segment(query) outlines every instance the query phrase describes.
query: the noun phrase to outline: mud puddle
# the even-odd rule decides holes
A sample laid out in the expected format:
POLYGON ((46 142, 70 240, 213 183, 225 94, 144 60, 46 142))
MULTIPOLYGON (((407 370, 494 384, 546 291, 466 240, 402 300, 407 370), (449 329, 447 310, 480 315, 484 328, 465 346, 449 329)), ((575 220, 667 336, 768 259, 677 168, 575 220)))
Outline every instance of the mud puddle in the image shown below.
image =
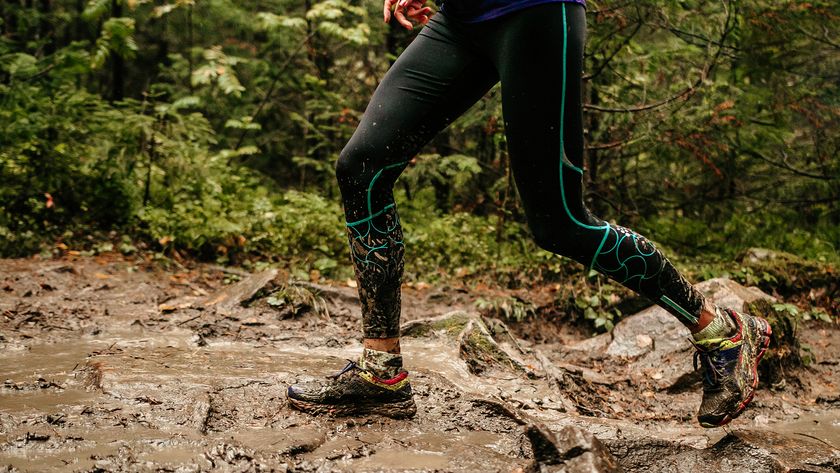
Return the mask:
MULTIPOLYGON (((290 382, 311 380, 341 368, 345 359, 357 356, 358 346, 350 349, 264 346, 224 341, 197 346, 192 333, 185 330, 160 334, 129 331, 64 343, 38 344, 4 354, 0 363, 0 379, 7 380, 0 390, 0 464, 26 471, 105 469, 191 465, 202 469, 243 462, 282 468, 316 469, 328 462, 331 467, 350 471, 378 471, 384 469, 470 471, 488 466, 501 471, 526 464, 522 435, 509 420, 499 419, 487 430, 458 414, 475 410, 467 400, 459 400, 440 410, 424 410, 412 423, 382 419, 314 419, 288 409, 283 392, 290 382), (454 416, 444 422, 441 415, 454 416)), ((442 404, 438 390, 455 399, 466 399, 471 391, 481 391, 475 382, 465 391, 453 389, 454 385, 468 386, 469 372, 447 355, 449 347, 416 341, 408 344, 422 362, 412 370, 426 386, 418 394, 418 405, 442 404)))
MULTIPOLYGON (((653 330, 646 341, 631 329, 627 345, 640 353, 610 356, 608 346, 621 346, 621 330, 577 345, 521 343, 526 351, 541 355, 518 369, 477 371, 464 360, 464 338, 430 335, 403 338, 403 349, 419 411, 411 422, 376 417, 349 419, 307 416, 288 407, 285 396, 286 386, 336 372, 359 353, 357 308, 346 288, 336 288, 329 315, 286 316, 265 305, 231 305, 222 310, 179 303, 186 297, 197 300, 223 289, 220 273, 178 273, 134 271, 123 262, 82 260, 70 262, 0 261, 0 408, 0 471, 518 471, 533 462, 532 448, 517 417, 538 420, 556 432, 573 425, 597 436, 628 472, 689 472, 720 468, 729 471, 840 471, 840 362, 839 330, 826 325, 805 329, 804 338, 813 349, 815 362, 784 389, 761 389, 749 410, 726 430, 697 428, 693 416, 700 398, 698 381, 690 376, 684 343, 666 343, 660 322, 640 324, 653 330)), ((421 294, 406 300, 408 319, 442 314, 449 301, 437 294, 429 306, 421 294)))

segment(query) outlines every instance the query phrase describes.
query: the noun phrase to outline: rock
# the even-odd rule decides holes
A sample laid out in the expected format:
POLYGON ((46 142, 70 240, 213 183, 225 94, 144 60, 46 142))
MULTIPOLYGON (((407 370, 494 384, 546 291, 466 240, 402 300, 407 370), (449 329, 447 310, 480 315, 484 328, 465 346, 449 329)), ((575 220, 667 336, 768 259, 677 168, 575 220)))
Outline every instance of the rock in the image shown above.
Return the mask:
MULTIPOLYGON (((612 333, 612 340, 606 349, 606 354, 617 357, 636 358, 631 364, 631 371, 642 373, 656 371, 657 385, 663 389, 690 382, 693 375, 693 369, 691 353, 692 347, 687 341, 690 336, 689 331, 680 323, 678 319, 658 306, 653 306, 639 313, 621 320, 615 327, 612 333)), ((753 287, 745 287, 731 280, 719 278, 703 282, 697 286, 710 300, 719 305, 743 310, 746 303, 761 299, 772 299, 772 297, 753 287)))
POLYGON ((834 286, 835 291, 839 282, 837 272, 831 265, 804 259, 791 253, 761 248, 749 248, 741 254, 739 260, 742 265, 752 270, 753 274, 763 277, 770 276, 773 288, 783 292, 806 290, 815 287, 823 287, 834 286))
POLYGON ((526 428, 526 434, 531 444, 534 457, 534 461, 530 468, 530 472, 573 473, 610 473, 622 471, 616 459, 596 437, 587 431, 575 426, 565 426, 555 434, 546 427, 538 423, 533 423, 526 428))
POLYGON ((743 431, 728 435, 716 444, 713 449, 730 458, 738 458, 740 453, 756 458, 756 462, 766 463, 773 466, 773 471, 798 471, 820 473, 826 473, 840 471, 840 451, 832 447, 815 437, 785 435, 768 430, 743 431))
POLYGON ((760 378, 774 386, 784 386, 787 382, 787 377, 795 373, 797 369, 805 365, 805 357, 809 356, 800 343, 800 338, 799 328, 804 314, 798 311, 791 311, 775 306, 768 300, 757 300, 748 304, 748 312, 761 317, 768 321, 772 327, 771 344, 772 349, 766 353, 759 368, 760 378))
POLYGON ((278 276, 278 270, 274 269, 270 269, 262 272, 254 274, 210 296, 204 304, 205 307, 215 307, 219 312, 224 313, 229 312, 238 306, 243 305, 252 300, 261 290, 266 288, 278 276))
POLYGON ((522 372, 526 372, 524 364, 513 357, 511 353, 504 349, 496 342, 488 329, 482 321, 476 318, 470 320, 458 336, 459 352, 461 358, 466 362, 469 369, 473 374, 479 374, 493 368, 499 368, 522 372))
POLYGON ((424 337, 440 332, 452 337, 456 337, 464 328, 471 319, 479 317, 475 314, 469 314, 463 311, 453 311, 440 316, 415 320, 407 322, 401 326, 401 335, 404 337, 424 337))
POLYGON ((592 370, 564 363, 554 365, 539 350, 535 350, 535 354, 547 376, 553 383, 556 388, 563 412, 576 412, 582 415, 591 415, 601 399, 601 395, 593 383, 612 384, 610 380, 603 376, 599 375, 592 370))
POLYGON ((532 378, 537 377, 522 358, 528 355, 522 348, 504 323, 494 319, 486 320, 477 314, 460 311, 454 311, 441 316, 411 321, 401 326, 402 337, 417 337, 442 336, 458 344, 460 358, 466 363, 470 373, 480 374, 493 369, 511 370, 525 374, 532 378))
POLYGON ((752 473, 800 472, 825 473, 840 471, 840 452, 819 440, 803 436, 785 435, 768 429, 740 431, 726 436, 709 448, 697 449, 675 442, 645 438, 616 440, 608 442, 609 448, 627 473, 691 473, 699 471, 732 471, 752 473))
POLYGON ((653 339, 651 336, 644 334, 636 334, 636 343, 639 348, 646 351, 649 349, 653 349, 653 339))

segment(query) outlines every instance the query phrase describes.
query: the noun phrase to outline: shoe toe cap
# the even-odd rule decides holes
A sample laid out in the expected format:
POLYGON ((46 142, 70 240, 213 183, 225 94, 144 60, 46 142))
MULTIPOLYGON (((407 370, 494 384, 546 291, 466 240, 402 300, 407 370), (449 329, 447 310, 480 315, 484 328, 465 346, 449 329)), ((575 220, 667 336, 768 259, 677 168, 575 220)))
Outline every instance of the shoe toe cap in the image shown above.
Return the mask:
POLYGON ((302 386, 298 385, 289 385, 287 389, 287 397, 292 399, 301 400, 307 400, 305 394, 305 390, 302 386))
POLYGON ((706 428, 710 428, 721 427, 729 422, 728 416, 726 414, 720 415, 708 415, 704 415, 698 416, 698 420, 701 426, 706 428))

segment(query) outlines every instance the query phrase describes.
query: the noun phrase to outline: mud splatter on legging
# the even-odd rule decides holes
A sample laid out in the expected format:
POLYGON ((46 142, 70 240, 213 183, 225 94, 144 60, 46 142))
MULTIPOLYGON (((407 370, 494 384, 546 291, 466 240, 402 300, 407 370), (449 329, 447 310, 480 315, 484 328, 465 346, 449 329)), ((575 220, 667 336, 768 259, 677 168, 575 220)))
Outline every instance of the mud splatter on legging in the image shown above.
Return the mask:
POLYGON ((404 250, 401 226, 394 206, 391 206, 372 218, 348 223, 348 234, 362 308, 365 338, 389 338, 399 335, 400 285, 403 272, 404 250))
POLYGON ((695 325, 705 300, 649 240, 623 227, 610 224, 592 215, 584 205, 582 184, 583 142, 581 87, 585 18, 583 7, 574 4, 550 3, 529 8, 489 21, 465 25, 438 12, 393 65, 373 95, 360 124, 339 158, 336 171, 342 194, 362 304, 364 332, 366 338, 386 338, 399 336, 400 290, 404 249, 392 188, 398 176, 421 147, 501 80, 505 127, 513 172, 534 238, 542 248, 575 259, 655 301, 689 326, 695 325))

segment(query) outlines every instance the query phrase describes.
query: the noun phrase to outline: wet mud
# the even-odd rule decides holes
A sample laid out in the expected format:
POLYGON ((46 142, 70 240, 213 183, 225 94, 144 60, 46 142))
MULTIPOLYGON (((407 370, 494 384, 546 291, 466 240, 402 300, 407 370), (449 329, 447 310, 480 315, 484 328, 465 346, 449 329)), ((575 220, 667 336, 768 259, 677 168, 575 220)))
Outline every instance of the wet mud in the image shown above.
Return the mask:
POLYGON ((537 344, 518 339, 500 323, 472 314, 470 294, 458 290, 406 289, 404 319, 414 330, 402 343, 418 407, 417 417, 407 422, 378 417, 352 418, 312 417, 289 408, 285 395, 287 385, 332 374, 361 352, 359 307, 354 288, 301 284, 318 296, 308 310, 288 309, 292 301, 267 303, 266 288, 283 277, 274 273, 250 284, 225 285, 231 275, 211 267, 172 271, 115 256, 70 260, 0 260, 0 471, 602 471, 612 460, 623 471, 686 472, 721 468, 731 471, 840 471, 840 332, 835 325, 812 322, 801 329, 802 342, 810 347, 813 363, 786 376, 786 385, 762 386, 749 410, 726 429, 702 429, 693 420, 699 397, 699 379, 690 368, 690 348, 674 326, 664 325, 660 333, 634 333, 631 341, 617 339, 625 328, 594 338, 550 337, 537 344), (558 449, 578 455, 553 464, 534 463, 533 424, 564 437, 567 428, 592 434, 605 448, 589 450, 577 444, 558 449), (456 308, 467 317, 446 318, 456 308))

